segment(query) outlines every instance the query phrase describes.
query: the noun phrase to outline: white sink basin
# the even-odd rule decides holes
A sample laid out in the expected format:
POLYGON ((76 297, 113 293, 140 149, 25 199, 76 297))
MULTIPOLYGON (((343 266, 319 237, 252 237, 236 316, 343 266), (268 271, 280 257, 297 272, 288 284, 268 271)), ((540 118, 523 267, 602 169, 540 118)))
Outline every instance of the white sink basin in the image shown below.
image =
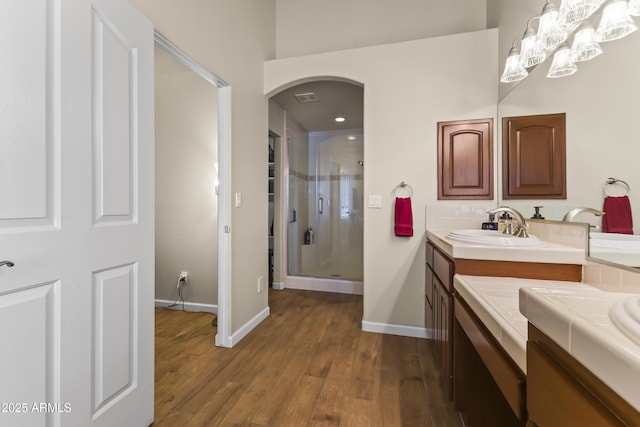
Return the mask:
POLYGON ((611 319, 615 325, 633 341, 640 346, 640 294, 632 297, 620 300, 611 306, 609 313, 611 319))
POLYGON ((640 235, 595 232, 591 231, 589 234, 589 242, 592 247, 628 250, 634 250, 640 252, 640 235))
POLYGON ((624 234, 595 232, 591 231, 589 234, 589 256, 633 267, 640 267, 640 235, 632 235, 624 234))
POLYGON ((533 247, 542 245, 542 242, 535 236, 530 236, 526 238, 515 237, 501 233, 495 230, 462 229, 450 231, 446 236, 447 238, 467 243, 482 245, 502 247, 533 247))

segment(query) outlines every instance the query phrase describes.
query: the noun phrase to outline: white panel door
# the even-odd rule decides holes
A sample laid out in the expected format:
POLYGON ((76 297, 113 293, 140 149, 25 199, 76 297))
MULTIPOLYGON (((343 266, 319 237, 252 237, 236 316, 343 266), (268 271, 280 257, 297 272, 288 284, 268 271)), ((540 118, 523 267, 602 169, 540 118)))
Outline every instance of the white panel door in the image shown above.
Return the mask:
POLYGON ((0 2, 0 52, 4 65, 0 69, 0 260, 13 262, 0 266, 0 426, 147 426, 153 420, 153 243, 153 26, 124 0, 9 0, 0 2))

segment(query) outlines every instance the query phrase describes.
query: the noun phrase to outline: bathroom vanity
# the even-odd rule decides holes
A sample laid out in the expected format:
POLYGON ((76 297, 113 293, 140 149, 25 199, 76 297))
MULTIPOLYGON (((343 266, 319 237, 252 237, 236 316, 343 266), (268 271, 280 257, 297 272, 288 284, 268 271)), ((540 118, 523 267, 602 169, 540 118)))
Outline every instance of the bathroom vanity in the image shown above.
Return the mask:
POLYGON ((581 263, 584 259, 584 251, 546 242, 539 247, 504 248, 475 245, 458 244, 446 237, 446 232, 428 231, 426 247, 425 314, 425 326, 433 332, 433 343, 436 362, 442 373, 445 393, 451 401, 453 397, 453 349, 454 293, 453 278, 454 274, 485 276, 524 277, 537 279, 564 280, 579 282, 581 278, 581 263))
POLYGON ((626 296, 601 290, 582 282, 582 265, 585 261, 584 250, 547 242, 534 248, 504 248, 462 243, 449 239, 446 233, 429 230, 427 234, 427 270, 425 292, 425 324, 433 333, 434 350, 443 375, 445 388, 459 410, 465 414, 469 425, 546 427, 571 425, 596 426, 640 425, 640 387, 640 348, 610 323, 607 311, 614 301, 626 296))

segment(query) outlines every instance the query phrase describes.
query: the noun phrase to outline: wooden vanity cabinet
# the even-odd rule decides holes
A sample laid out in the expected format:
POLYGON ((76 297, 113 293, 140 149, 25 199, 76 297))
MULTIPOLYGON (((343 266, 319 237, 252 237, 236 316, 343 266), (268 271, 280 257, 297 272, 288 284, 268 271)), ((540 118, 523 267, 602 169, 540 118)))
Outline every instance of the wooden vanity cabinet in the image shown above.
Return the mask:
POLYGON ((534 326, 529 324, 527 348, 527 406, 529 414, 529 427, 555 427, 578 426, 585 427, 640 426, 640 413, 630 405, 556 343, 534 326))
POLYGON ((425 326, 432 331, 432 339, 435 361, 441 372, 442 376, 445 395, 449 400, 453 400, 453 344, 452 340, 453 316, 453 282, 454 266, 452 261, 429 242, 427 242, 427 253, 425 295, 425 326))

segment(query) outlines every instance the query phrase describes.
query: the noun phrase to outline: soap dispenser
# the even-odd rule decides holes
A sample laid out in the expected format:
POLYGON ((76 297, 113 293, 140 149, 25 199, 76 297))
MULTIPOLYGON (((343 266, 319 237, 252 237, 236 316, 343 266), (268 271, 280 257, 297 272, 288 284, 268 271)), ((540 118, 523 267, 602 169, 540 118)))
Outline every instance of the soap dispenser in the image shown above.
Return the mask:
POLYGON ((482 225, 482 229, 485 230, 498 230, 498 225, 496 221, 495 223, 495 214, 489 214, 488 222, 483 222, 482 225))
POLYGON ((546 219, 541 215, 540 210, 543 206, 535 206, 534 209, 535 209, 535 213, 534 214, 531 218, 532 219, 546 219))

